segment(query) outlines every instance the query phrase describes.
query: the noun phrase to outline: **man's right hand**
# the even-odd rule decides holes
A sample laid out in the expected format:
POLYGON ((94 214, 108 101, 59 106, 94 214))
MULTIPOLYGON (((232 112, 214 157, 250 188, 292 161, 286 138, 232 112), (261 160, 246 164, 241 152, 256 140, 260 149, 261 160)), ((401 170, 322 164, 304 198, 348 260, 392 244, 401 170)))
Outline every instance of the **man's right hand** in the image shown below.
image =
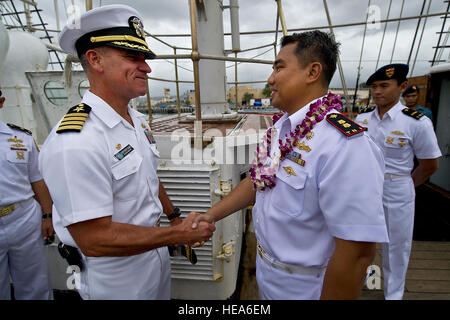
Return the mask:
POLYGON ((197 217, 203 216, 195 212, 191 212, 182 222, 182 223, 178 225, 182 230, 182 232, 186 232, 187 240, 187 244, 191 244, 203 242, 208 241, 212 237, 213 233, 216 229, 213 222, 206 220, 201 219, 197 221, 197 217), (196 227, 193 229, 194 222, 196 227))
POLYGON ((215 219, 211 216, 207 214, 200 214, 193 212, 190 214, 195 213, 196 215, 192 224, 192 228, 195 229, 196 229, 199 224, 203 221, 207 223, 212 224, 214 225, 215 221, 215 219))

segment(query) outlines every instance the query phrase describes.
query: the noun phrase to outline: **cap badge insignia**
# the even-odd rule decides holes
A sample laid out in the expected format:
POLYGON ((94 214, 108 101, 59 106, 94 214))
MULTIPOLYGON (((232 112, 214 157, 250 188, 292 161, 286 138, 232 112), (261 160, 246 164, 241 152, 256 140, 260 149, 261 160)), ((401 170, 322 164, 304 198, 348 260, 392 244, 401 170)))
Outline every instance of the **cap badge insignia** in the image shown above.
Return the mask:
POLYGON ((145 37, 144 29, 143 25, 141 21, 138 17, 134 16, 133 16, 129 18, 129 22, 130 28, 134 28, 135 32, 136 32, 137 36, 144 39, 145 37))
POLYGON ((387 77, 391 78, 394 74, 395 72, 395 68, 390 68, 386 69, 385 73, 387 77))
POLYGON ((290 175, 297 176, 295 172, 292 168, 293 167, 288 166, 287 167, 283 167, 283 168, 289 176, 290 175))

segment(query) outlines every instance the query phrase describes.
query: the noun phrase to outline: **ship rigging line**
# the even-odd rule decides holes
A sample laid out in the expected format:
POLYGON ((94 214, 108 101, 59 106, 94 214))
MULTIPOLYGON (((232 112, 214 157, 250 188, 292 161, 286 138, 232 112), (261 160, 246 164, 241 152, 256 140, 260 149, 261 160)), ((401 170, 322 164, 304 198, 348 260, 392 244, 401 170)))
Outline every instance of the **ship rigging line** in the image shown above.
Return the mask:
MULTIPOLYGON (((400 25, 401 21, 402 20, 399 20, 397 26, 396 35, 395 33, 395 38, 393 46, 392 51, 390 62, 391 64, 393 59, 395 49, 396 47, 396 43, 398 35, 400 25)), ((402 0, 402 4, 400 13, 400 17, 401 19, 402 15, 404 7, 405 0, 402 0)))
MULTIPOLYGON (((376 22, 383 23, 395 22, 398 21, 411 20, 428 17, 442 16, 448 14, 448 8, 446 12, 433 13, 425 15, 419 16, 413 16, 403 17, 388 19, 378 21, 376 22)), ((300 32, 312 30, 325 29, 329 29, 330 25, 325 26, 309 27, 301 28, 287 29, 288 32, 300 32)), ((277 30, 263 30, 259 31, 252 31, 240 32, 240 35, 249 35, 269 33, 275 33, 277 30)), ((332 25, 330 26, 333 28, 339 28, 353 26, 358 26, 366 24, 366 22, 357 22, 353 23, 332 25)), ((190 34, 153 34, 153 36, 158 37, 190 37, 190 34)), ((224 35, 229 36, 232 34, 230 33, 224 33, 224 35)))
MULTIPOLYGON (((358 69, 357 77, 355 87, 355 91, 353 99, 352 109, 352 113, 355 107, 358 89, 359 82, 361 70, 361 64, 364 48, 365 41, 367 28, 367 22, 364 27, 364 30, 362 42, 360 54, 358 69)), ((368 1, 368 6, 366 12, 366 21, 368 20, 369 10, 371 2, 371 0, 368 1)))
MULTIPOLYGON (((427 18, 425 18, 421 34, 417 48, 414 60, 410 71, 410 75, 409 76, 411 77, 413 73, 415 66, 415 64, 417 60, 417 58, 421 44, 423 36, 427 21, 427 18)), ((430 0, 428 4, 427 13, 428 14, 430 10, 432 0, 430 0)))
MULTIPOLYGON (((417 36, 421 21, 421 18, 419 18, 416 28, 411 47, 407 62, 408 66, 409 65, 413 51, 415 43, 417 36)), ((426 4, 426 0, 424 0, 423 3, 422 7, 421 12, 420 14, 422 15, 426 4)))
MULTIPOLYGON (((382 39, 379 52, 378 55, 377 61, 375 69, 376 70, 378 69, 378 65, 380 60, 381 53, 384 41, 386 31, 387 27, 387 23, 385 23, 384 28, 382 39)), ((388 8, 386 20, 388 20, 390 13, 392 2, 392 0, 390 0, 389 6, 388 8)), ((370 101, 370 93, 369 95, 369 103, 370 101)))

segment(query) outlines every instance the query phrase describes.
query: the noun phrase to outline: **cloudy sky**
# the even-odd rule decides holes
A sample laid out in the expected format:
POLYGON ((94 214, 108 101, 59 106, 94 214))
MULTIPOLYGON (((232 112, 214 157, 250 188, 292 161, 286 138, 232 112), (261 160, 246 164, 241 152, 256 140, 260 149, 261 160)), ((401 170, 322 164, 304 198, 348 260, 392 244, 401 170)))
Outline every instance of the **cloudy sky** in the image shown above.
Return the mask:
MULTIPOLYGON (((157 35, 166 34, 190 34, 190 29, 188 0, 93 0, 93 6, 122 3, 130 5, 137 9, 144 18, 144 26, 147 32, 157 35)), ((354 23, 365 21, 370 1, 369 20, 374 21, 386 19, 390 0, 327 0, 332 23, 336 25, 354 23)), ((395 50, 393 50, 398 22, 391 22, 387 24, 385 37, 380 56, 379 67, 392 62, 407 63, 418 19, 401 21, 399 28, 395 50)), ((341 43, 341 59, 347 87, 355 87, 364 31, 364 25, 335 28, 336 39, 341 43)), ((275 30, 277 6, 275 0, 239 0, 239 16, 241 32, 275 30)), ((288 30, 325 26, 328 24, 323 1, 297 0, 282 0, 288 30)), ((428 18, 414 68, 413 76, 423 75, 429 72, 430 65, 438 38, 437 32, 441 30, 443 20, 438 16, 428 18)), ((362 57, 360 82, 364 82, 375 70, 385 24, 376 23, 366 30, 365 44, 362 57)), ((425 0, 392 0, 389 18, 407 17, 419 15, 425 0)), ((255 81, 266 80, 272 71, 270 65, 244 63, 239 65, 238 81, 255 81)), ((149 62, 152 72, 151 76, 166 79, 175 79, 173 61, 155 60, 149 62)), ((274 32, 255 35, 241 35, 241 50, 272 43, 275 38, 274 32)), ((43 11, 41 14, 50 29, 56 29, 54 0, 35 0, 43 11)), ((65 24, 68 16, 66 12, 72 2, 84 12, 85 0, 58 0, 60 23, 61 27, 65 24)), ((274 49, 268 47, 239 54, 238 57, 256 57, 259 59, 274 60, 274 49)), ((179 60, 179 79, 184 80, 193 80, 192 64, 191 60, 179 60)), ((427 0, 424 10, 426 14, 430 2, 429 14, 445 12, 447 5, 443 0, 427 0)), ((158 82, 151 80, 150 87, 152 96, 162 96, 164 87, 170 88, 175 95, 175 84, 158 82)), ((149 37, 148 44, 156 54, 173 54, 173 49, 149 37)), ((172 45, 191 48, 191 39, 187 37, 165 37, 160 38, 172 45)), ((225 32, 231 32, 229 10, 224 10, 223 21, 225 32)), ((424 23, 422 19, 412 55, 410 66, 412 66, 424 23)), ((234 63, 227 62, 227 81, 234 82, 234 63)), ((330 87, 342 87, 342 82, 337 71, 330 87)), ((231 38, 225 35, 225 49, 231 49, 231 38)), ((189 84, 181 84, 181 94, 194 86, 189 84)), ((449 49, 445 49, 441 58, 449 59, 449 49)), ((230 0, 223 0, 223 5, 228 5, 230 0)), ((19 8, 23 5, 16 0, 19 8)), ((265 84, 255 84, 257 88, 265 84)), ((188 51, 178 51, 182 54, 188 51)))

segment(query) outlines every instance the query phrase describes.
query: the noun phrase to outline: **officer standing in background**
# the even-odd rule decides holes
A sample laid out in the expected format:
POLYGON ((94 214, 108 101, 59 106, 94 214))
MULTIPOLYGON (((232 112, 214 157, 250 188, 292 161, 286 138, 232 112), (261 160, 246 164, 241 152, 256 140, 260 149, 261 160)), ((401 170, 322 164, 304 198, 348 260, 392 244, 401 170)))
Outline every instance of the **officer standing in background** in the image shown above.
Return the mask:
POLYGON ((40 156, 42 172, 54 201, 54 224, 57 235, 63 243, 78 248, 81 252, 81 285, 79 292, 83 299, 170 299, 170 263, 167 245, 206 241, 211 237, 215 227, 206 223, 194 231, 191 227, 194 214, 181 221, 179 209, 173 207, 157 175, 159 153, 145 116, 128 106, 131 99, 146 94, 147 74, 152 71, 145 60, 154 58, 155 54, 148 48, 140 15, 135 9, 124 5, 110 5, 93 9, 80 16, 78 29, 69 28, 70 23, 62 30, 58 42, 64 51, 79 57, 90 84, 90 90, 86 91, 80 104, 72 107, 64 117, 50 133, 44 145, 40 156), (159 227, 159 218, 164 211, 171 222, 171 227, 159 227))
POLYGON ((382 67, 369 77, 367 81, 376 107, 364 109, 357 117, 355 121, 368 128, 369 134, 372 138, 383 151, 385 162, 385 178, 383 196, 383 203, 390 240, 388 244, 382 244, 382 250, 384 281, 384 291, 386 299, 402 299, 411 248, 414 218, 415 188, 425 182, 438 168, 438 159, 441 155, 431 121, 420 112, 405 107, 400 101, 400 96, 408 86, 406 78, 409 67, 405 64, 391 64, 382 67), (418 160, 419 165, 413 170, 414 155, 418 160))
POLYGON ((419 94, 419 90, 420 91, 418 86, 413 84, 413 85, 408 86, 402 94, 402 96, 405 101, 406 106, 410 109, 417 111, 424 114, 426 116, 431 120, 432 120, 432 112, 429 108, 418 105, 419 94))
MULTIPOLYGON (((47 252, 44 246, 44 241, 52 238, 54 233, 52 225, 52 200, 38 168, 38 150, 30 131, 12 124, 6 124, 0 121, 0 300, 11 300, 10 289, 10 277, 11 277, 14 289, 14 298, 18 300, 44 300, 53 299, 53 295, 48 274, 47 252)), ((2 108, 5 100, 0 89, 0 109, 2 108)))
POLYGON ((268 80, 271 91, 272 104, 286 113, 269 129, 260 144, 248 178, 244 179, 231 193, 195 221, 214 222, 254 203, 252 214, 257 242, 256 276, 261 299, 358 299, 367 269, 375 255, 375 242, 388 242, 388 236, 382 207, 383 163, 381 151, 364 132, 366 130, 338 112, 342 105, 340 97, 328 92, 328 87, 335 71, 338 54, 338 45, 330 35, 319 31, 312 31, 284 37, 281 41, 281 49, 274 62, 273 71, 268 80))

